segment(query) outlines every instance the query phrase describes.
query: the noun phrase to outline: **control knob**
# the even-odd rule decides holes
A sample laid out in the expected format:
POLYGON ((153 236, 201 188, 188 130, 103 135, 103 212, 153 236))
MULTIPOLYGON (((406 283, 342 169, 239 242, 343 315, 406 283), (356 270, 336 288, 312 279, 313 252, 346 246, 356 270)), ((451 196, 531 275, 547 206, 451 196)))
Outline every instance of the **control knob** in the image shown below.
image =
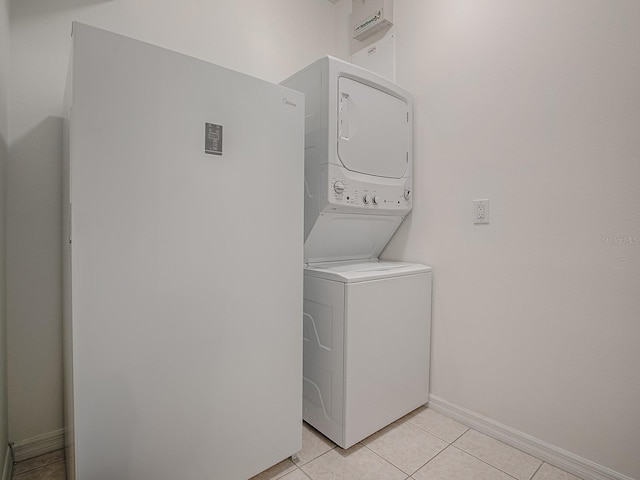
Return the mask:
POLYGON ((336 181, 333 186, 335 193, 340 194, 344 193, 345 187, 344 183, 340 181, 336 181))
POLYGON ((369 204, 370 200, 370 199, 369 195, 365 194, 363 197, 363 200, 364 204, 369 204))
POLYGON ((404 197, 406 201, 407 199, 407 202, 410 198, 411 192, 409 189, 406 189, 404 192, 404 197))
POLYGON ((380 197, 378 196, 374 196, 372 200, 374 205, 378 205, 380 201, 380 197))

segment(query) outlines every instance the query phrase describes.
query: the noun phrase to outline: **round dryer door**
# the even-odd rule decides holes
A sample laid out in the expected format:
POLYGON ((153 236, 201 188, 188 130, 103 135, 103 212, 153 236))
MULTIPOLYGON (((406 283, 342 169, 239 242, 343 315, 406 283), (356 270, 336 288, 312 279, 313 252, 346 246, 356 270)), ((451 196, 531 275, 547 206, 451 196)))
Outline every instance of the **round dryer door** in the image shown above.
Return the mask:
POLYGON ((408 168, 408 156, 410 139, 408 109, 406 102, 381 90, 345 77, 339 77, 338 82, 339 97, 338 114, 338 156, 344 167, 351 171, 382 177, 403 178, 408 168))

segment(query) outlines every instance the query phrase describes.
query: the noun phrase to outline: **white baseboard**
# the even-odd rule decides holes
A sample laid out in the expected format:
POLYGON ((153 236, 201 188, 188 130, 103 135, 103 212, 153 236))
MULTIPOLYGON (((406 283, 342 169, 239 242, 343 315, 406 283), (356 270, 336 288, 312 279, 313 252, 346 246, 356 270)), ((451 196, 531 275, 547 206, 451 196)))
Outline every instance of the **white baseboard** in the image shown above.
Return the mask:
POLYGON ((13 461, 17 463, 28 459, 64 448, 64 429, 60 429, 55 431, 33 437, 20 442, 17 442, 12 445, 13 461))
POLYGON ((2 476, 2 480, 11 480, 12 476, 13 466, 13 460, 11 452, 11 449, 7 446, 6 451, 4 466, 2 476))
POLYGON ((634 480, 632 478, 552 445, 459 406, 450 403, 445 400, 431 394, 428 407, 467 426, 503 442, 550 464, 586 480, 634 480))

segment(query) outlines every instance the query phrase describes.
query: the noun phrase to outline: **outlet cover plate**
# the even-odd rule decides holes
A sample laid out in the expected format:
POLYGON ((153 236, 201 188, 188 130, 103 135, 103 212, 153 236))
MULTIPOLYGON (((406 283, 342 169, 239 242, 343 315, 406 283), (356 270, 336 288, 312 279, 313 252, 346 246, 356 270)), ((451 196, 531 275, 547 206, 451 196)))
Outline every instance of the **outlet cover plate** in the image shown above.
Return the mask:
POLYGON ((489 199, 477 199, 473 201, 473 220, 474 224, 489 224, 489 199))

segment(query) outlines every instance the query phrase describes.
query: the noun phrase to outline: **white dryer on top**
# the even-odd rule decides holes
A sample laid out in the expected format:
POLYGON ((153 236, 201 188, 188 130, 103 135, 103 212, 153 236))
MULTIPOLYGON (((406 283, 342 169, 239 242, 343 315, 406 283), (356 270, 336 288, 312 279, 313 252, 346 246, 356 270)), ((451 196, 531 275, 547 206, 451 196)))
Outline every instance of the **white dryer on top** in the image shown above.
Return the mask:
POLYGON ((371 72, 332 57, 324 57, 281 83, 286 86, 306 94, 305 156, 305 263, 377 258, 412 206, 412 144, 413 100, 410 93, 393 83, 371 72))

